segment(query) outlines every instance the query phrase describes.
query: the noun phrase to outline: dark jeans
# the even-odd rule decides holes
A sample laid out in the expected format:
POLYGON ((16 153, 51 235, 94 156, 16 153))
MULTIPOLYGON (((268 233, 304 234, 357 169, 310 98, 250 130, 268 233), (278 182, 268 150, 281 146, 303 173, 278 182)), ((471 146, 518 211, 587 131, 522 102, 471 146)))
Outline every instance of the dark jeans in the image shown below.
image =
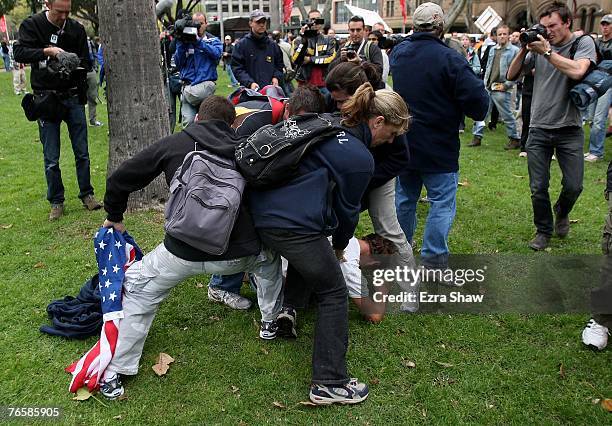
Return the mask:
POLYGON ((553 129, 531 128, 526 147, 528 155, 528 165, 532 203, 534 214, 534 223, 538 232, 551 236, 553 232, 553 217, 549 195, 550 167, 552 155, 556 153, 557 159, 562 172, 562 188, 558 199, 554 207, 555 213, 561 217, 566 217, 571 211, 583 188, 584 163, 583 152, 584 137, 582 128, 578 127, 563 127, 565 128, 553 129))
POLYGON ((591 296, 592 316, 597 323, 606 327, 612 330, 612 254, 604 255, 604 260, 601 275, 601 287, 592 289, 591 296))
POLYGON ((526 95, 524 94, 522 98, 521 111, 522 125, 522 129, 520 143, 520 151, 526 151, 526 145, 529 133, 530 118, 531 116, 530 112, 532 99, 532 95, 526 95))
MULTIPOLYGON (((77 179, 80 191, 79 198, 83 198, 94 193, 90 180, 90 162, 88 150, 87 129, 84 106, 79 104, 77 97, 71 97, 62 101, 67 110, 63 118, 67 125, 70 139, 75 158, 77 179)), ((64 202, 64 188, 61 177, 61 171, 59 166, 60 154, 60 132, 61 122, 51 122, 38 120, 40 138, 43 148, 45 172, 47 183, 47 200, 53 204, 60 204, 64 202)))
POLYGON ((308 294, 311 289, 315 297, 317 309, 312 361, 312 382, 318 384, 347 384, 349 380, 346 368, 346 355, 348 344, 348 298, 346 285, 338 261, 328 240, 324 235, 303 235, 280 229, 257 229, 263 245, 275 251, 288 260, 290 266, 287 281, 301 284, 285 287, 285 298, 292 300, 299 300, 301 296, 295 297, 291 293, 308 294), (292 280, 289 274, 299 274, 303 280, 292 280))

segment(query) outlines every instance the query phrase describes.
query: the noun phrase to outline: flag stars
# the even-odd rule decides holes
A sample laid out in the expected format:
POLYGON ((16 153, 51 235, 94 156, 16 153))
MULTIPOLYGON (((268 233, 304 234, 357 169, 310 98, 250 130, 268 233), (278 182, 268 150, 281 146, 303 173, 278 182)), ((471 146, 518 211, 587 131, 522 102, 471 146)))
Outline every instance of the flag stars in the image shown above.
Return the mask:
POLYGON ((105 282, 105 288, 108 288, 111 284, 110 280, 107 279, 105 282))
POLYGON ((112 253, 109 253, 108 258, 109 262, 112 258, 112 253))
POLYGON ((112 234, 114 232, 114 228, 107 228, 107 232, 112 234))
POLYGON ((120 241, 116 241, 116 243, 114 244, 118 249, 122 247, 122 245, 120 241))
POLYGON ((109 299, 112 301, 114 301, 116 297, 117 297, 115 292, 113 292, 109 295, 109 299))
POLYGON ((113 273, 117 273, 118 272, 120 268, 119 269, 118 265, 114 265, 113 268, 113 273))
POLYGON ((102 269, 102 275, 105 276, 107 275, 107 268, 105 267, 106 268, 102 269))
POLYGON ((98 244, 101 249, 104 250, 104 249, 107 244, 105 243, 103 242, 105 241, 100 241, 99 244, 98 244))

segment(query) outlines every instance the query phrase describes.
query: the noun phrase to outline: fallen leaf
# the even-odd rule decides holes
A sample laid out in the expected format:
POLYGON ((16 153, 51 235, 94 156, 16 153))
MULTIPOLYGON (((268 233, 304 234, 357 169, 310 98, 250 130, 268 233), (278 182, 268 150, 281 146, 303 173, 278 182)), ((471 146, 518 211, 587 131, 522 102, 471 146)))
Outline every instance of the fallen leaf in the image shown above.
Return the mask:
POLYGON ((443 367, 448 368, 452 367, 455 365, 448 363, 436 361, 433 361, 437 364, 443 367))
POLYGON ((239 390, 239 388, 235 386, 232 385, 231 388, 232 393, 234 393, 234 394, 238 392, 239 390))
POLYGON ((214 321, 220 321, 220 318, 217 316, 213 316, 215 315, 211 316, 210 315, 209 320, 214 321))
POLYGON ((487 404, 487 408, 490 409, 494 408, 494 405, 492 404, 487 404))
POLYGON ((312 406, 316 407, 317 405, 310 401, 301 401, 297 404, 304 406, 312 406))
POLYGON ((564 367, 562 363, 559 363, 559 374, 560 378, 564 379, 565 378, 565 374, 564 367))
POLYGON ((43 262, 39 262, 34 265, 34 268, 40 269, 45 267, 45 264, 43 262))
POLYGON ((416 365, 413 361, 407 360, 402 360, 402 365, 403 363, 404 367, 411 368, 415 368, 416 366, 416 365))
POLYGON ((2 229, 9 229, 13 227, 13 224, 10 224, 6 225, 2 225, 2 229))
POLYGON ((269 351, 266 348, 262 347, 261 350, 262 353, 266 355, 269 355, 269 351))
POLYGON ((458 186, 469 187, 470 185, 470 183, 466 180, 462 182, 460 182, 459 181, 458 186))
POLYGON ((381 381, 377 378, 375 377, 369 380, 370 384, 374 385, 378 385, 380 382, 381 381))
POLYGON ((442 344, 439 346, 443 349, 446 349, 446 346, 443 344, 442 344))
POLYGON ((599 404, 602 401, 598 398, 594 398, 596 399, 592 399, 592 401, 591 401, 593 405, 599 404))
POLYGON ((525 176, 520 175, 512 174, 513 177, 518 178, 525 178, 525 176))
POLYGON ((73 400, 80 401, 84 401, 90 398, 92 395, 86 387, 82 387, 77 390, 76 395, 76 396, 72 398, 73 400))
POLYGON ((159 376, 162 376, 166 374, 169 368, 169 364, 175 361, 171 356, 165 353, 160 353, 158 357, 158 363, 152 366, 153 371, 159 376))
POLYGON ((277 401, 273 401, 273 405, 278 408, 282 409, 286 409, 286 406, 282 403, 277 401))
POLYGON ((200 282, 199 281, 196 285, 196 288, 203 288, 204 286, 204 284, 200 282))
POLYGON ((570 219, 570 224, 575 224, 580 222, 580 220, 578 219, 570 219))
POLYGON ((602 406, 606 411, 611 412, 612 412, 612 399, 604 399, 601 403, 602 406))
POLYGON ((118 420, 122 419, 122 415, 116 415, 118 416, 114 416, 113 419, 118 420))

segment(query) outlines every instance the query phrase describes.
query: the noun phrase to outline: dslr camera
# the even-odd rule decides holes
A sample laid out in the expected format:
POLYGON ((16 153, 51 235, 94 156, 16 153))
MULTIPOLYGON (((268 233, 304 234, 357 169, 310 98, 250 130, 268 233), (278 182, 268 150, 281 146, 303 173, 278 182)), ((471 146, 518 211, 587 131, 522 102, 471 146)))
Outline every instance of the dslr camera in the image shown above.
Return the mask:
POLYGON ((311 28, 315 25, 324 25, 325 21, 323 18, 317 18, 315 19, 304 20, 300 22, 301 27, 307 26, 305 27, 309 28, 303 32, 305 33, 302 35, 306 38, 316 37, 318 34, 318 32, 311 28))
POLYGON ((547 38, 547 31, 544 26, 540 24, 536 24, 524 32, 520 34, 519 38, 520 42, 523 46, 533 42, 539 41, 538 35, 541 35, 545 38, 547 38))
POLYGON ((349 45, 345 47, 346 51, 346 56, 348 59, 352 59, 356 57, 357 55, 355 47, 353 45, 349 45))
POLYGON ((171 34, 179 40, 184 43, 196 43, 198 35, 198 31, 201 25, 200 23, 193 20, 191 15, 186 14, 180 19, 176 20, 171 34))

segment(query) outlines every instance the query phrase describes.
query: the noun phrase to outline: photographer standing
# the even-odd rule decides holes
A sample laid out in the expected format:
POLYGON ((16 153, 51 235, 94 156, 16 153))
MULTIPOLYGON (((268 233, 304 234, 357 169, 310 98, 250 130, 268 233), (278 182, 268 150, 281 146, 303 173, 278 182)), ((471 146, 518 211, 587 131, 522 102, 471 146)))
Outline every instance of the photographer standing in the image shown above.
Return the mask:
POLYGON ((526 42, 510 65, 507 76, 509 80, 516 80, 523 69, 527 73, 535 66, 530 128, 526 147, 528 155, 528 165, 534 220, 537 232, 535 238, 529 242, 529 247, 535 250, 543 250, 547 248, 554 229, 555 233, 563 239, 569 232, 569 214, 582 191, 584 164, 582 147, 584 143, 581 114, 568 95, 574 83, 583 78, 591 66, 596 63, 596 51, 593 38, 583 37, 576 42, 575 53, 572 58, 571 51, 576 39, 571 30, 572 14, 564 3, 554 3, 540 15, 540 25, 523 34, 520 41, 526 42), (554 225, 549 193, 550 167, 552 157, 555 152, 562 172, 562 189, 554 208, 555 218, 554 225))
POLYGON ((193 15, 192 19, 184 18, 175 22, 175 28, 177 41, 174 59, 176 66, 179 71, 183 86, 181 98, 181 112, 183 128, 193 122, 199 106, 203 100, 215 93, 216 88, 217 72, 216 68, 223 51, 223 46, 220 40, 206 31, 207 23, 206 17, 203 13, 199 12, 193 15), (197 35, 195 39, 187 36, 188 32, 184 29, 197 27, 197 35))
POLYGON ((328 71, 329 65, 336 57, 336 42, 334 38, 326 37, 322 32, 324 21, 321 17, 321 13, 315 9, 308 12, 308 21, 302 22, 302 26, 299 37, 294 40, 292 61, 298 69, 295 77, 299 84, 309 83, 318 88, 324 95, 328 92, 325 86, 325 78, 328 71))
POLYGON ((29 101, 28 114, 36 103, 36 117, 31 115, 27 118, 38 119, 40 139, 43 146, 44 162, 47 185, 47 198, 51 204, 49 220, 53 221, 61 217, 64 211, 64 191, 59 164, 60 152, 60 126, 62 121, 66 121, 75 158, 77 179, 80 191, 79 197, 87 210, 95 210, 103 207, 94 199, 94 190, 90 182, 90 162, 88 150, 87 129, 84 106, 87 86, 86 74, 92 67, 87 44, 87 38, 84 27, 76 21, 68 18, 71 8, 71 0, 48 0, 46 4, 49 10, 31 16, 24 20, 19 29, 19 38, 14 47, 14 57, 17 62, 32 64, 31 84, 35 97, 23 100, 29 101))
MULTIPOLYGON (((347 61, 359 64, 364 61, 369 62, 376 66, 378 73, 382 76, 383 68, 383 56, 381 51, 377 44, 367 40, 364 19, 359 16, 352 16, 348 22, 349 36, 349 41, 340 50, 339 60, 345 62, 347 61)), ((381 87, 376 87, 375 89, 385 88, 383 80, 381 87)))

